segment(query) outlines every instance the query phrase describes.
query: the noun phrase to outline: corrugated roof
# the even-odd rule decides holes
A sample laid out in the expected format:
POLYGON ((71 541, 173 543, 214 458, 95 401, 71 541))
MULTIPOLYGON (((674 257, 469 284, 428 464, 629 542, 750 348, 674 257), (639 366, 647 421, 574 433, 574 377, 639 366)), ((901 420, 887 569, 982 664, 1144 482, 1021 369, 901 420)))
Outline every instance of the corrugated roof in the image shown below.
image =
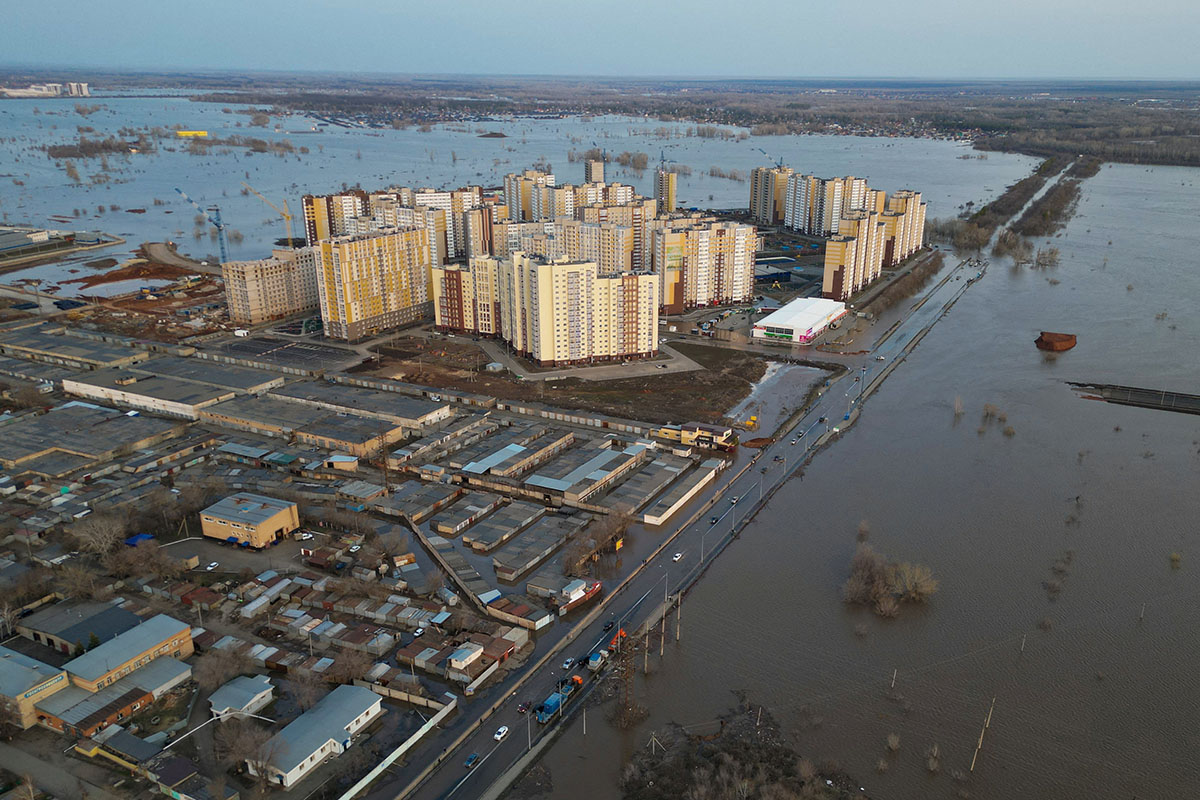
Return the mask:
POLYGON ((190 626, 166 615, 160 614, 152 618, 70 661, 64 665, 64 669, 83 680, 92 681, 101 677, 113 668, 125 663, 135 656, 149 650, 158 644, 177 635, 190 632, 190 626))

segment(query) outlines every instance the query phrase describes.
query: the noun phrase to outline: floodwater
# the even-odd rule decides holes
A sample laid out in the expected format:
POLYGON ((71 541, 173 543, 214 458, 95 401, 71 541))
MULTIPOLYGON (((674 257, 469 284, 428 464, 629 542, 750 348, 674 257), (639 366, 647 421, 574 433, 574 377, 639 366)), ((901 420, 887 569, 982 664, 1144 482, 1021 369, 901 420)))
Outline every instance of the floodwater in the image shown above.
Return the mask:
POLYGON ((740 689, 777 714, 802 756, 848 769, 873 798, 955 798, 961 789, 981 800, 1200 797, 1200 769, 1193 748, 1200 697, 1193 666, 1200 647, 1200 548, 1194 521, 1200 513, 1200 421, 1198 417, 1110 405, 1081 398, 1064 381, 1098 381, 1200 393, 1200 321, 1191 309, 1200 288, 1196 230, 1200 175, 1195 169, 1111 165, 1085 183, 1078 214, 1057 239, 1062 264, 1041 272, 995 260, 984 279, 972 287, 865 406, 863 416, 847 435, 780 493, 710 570, 683 603, 683 635, 640 685, 638 699, 652 709, 648 722, 622 734, 594 715, 585 740, 577 721, 546 757, 556 797, 616 798, 622 762, 658 728, 675 721, 705 734, 740 689), (942 584, 931 602, 887 621, 839 600, 861 520, 868 521, 870 543, 889 558, 930 565, 942 584), (1033 340, 1043 329, 1077 333, 1078 347, 1055 357, 1034 349, 1033 340), (985 402, 999 407, 1015 433, 981 422, 985 402), (1043 586, 1068 552, 1070 562, 1056 597, 1043 586), (969 767, 993 697, 996 705, 972 774, 969 767), (927 771, 924 754, 935 743, 942 754, 939 774, 927 771), (886 736, 901 736, 900 752, 887 757, 886 736), (961 397, 965 413, 955 420, 955 397, 961 397))
MULTIPOLYGON (((127 244, 66 258, 60 263, 7 273, 5 282, 34 277, 52 283, 92 271, 81 262, 104 257, 126 258, 143 241, 174 240, 184 254, 215 261, 218 247, 209 230, 194 238, 196 211, 174 191, 177 186, 205 207, 217 203, 229 230, 240 234, 228 243, 231 259, 263 258, 286 232, 280 216, 242 186, 244 180, 279 207, 286 198, 293 215, 293 233, 303 236, 301 195, 333 192, 356 184, 372 191, 394 185, 453 187, 469 184, 498 187, 504 175, 542 162, 551 165, 560 183, 582 183, 583 162, 570 162, 568 153, 601 146, 613 157, 624 151, 650 154, 652 168, 640 173, 610 163, 606 178, 634 185, 641 193, 652 196, 653 166, 661 156, 693 170, 679 177, 678 198, 683 207, 731 208, 747 206, 749 183, 709 176, 711 166, 745 173, 769 161, 760 148, 796 167, 819 174, 868 176, 872 185, 890 191, 911 186, 922 190, 934 216, 952 214, 960 205, 990 197, 1029 172, 1035 159, 993 154, 985 160, 955 158, 971 152, 966 146, 944 141, 822 136, 752 137, 744 140, 686 137, 687 125, 624 118, 512 119, 434 126, 432 131, 327 127, 303 116, 274 117, 268 127, 250 127, 246 107, 193 102, 181 97, 94 97, 81 104, 101 107, 85 117, 76 112, 76 99, 6 100, 0 104, 0 221, 66 229, 97 229, 123 236, 127 244), (279 143, 286 138, 297 151, 290 155, 252 154, 244 147, 202 156, 188 154, 186 140, 159 140, 157 152, 107 157, 108 175, 102 174, 100 159, 76 160, 81 183, 73 184, 62 165, 47 157, 41 146, 75 142, 79 125, 91 128, 88 138, 120 137, 120 130, 178 126, 220 138, 238 135, 279 143), (480 138, 480 132, 503 132, 507 138, 480 138)), ((61 295, 76 294, 75 285, 65 285, 61 295)))
MULTIPOLYGON (((1197 533, 1200 426, 1194 417, 1103 404, 1078 397, 1064 381, 1099 381, 1200 393, 1197 242, 1198 172, 1181 168, 1108 166, 1086 182, 1078 214, 1053 244, 1063 252, 1060 266, 1041 272, 996 261, 865 406, 861 420, 769 505, 686 598, 682 636, 637 691, 653 713, 641 728, 621 735, 594 716, 585 741, 577 722, 547 755, 556 795, 614 799, 623 760, 668 721, 703 727, 733 703, 738 689, 776 713, 805 757, 840 764, 876 798, 953 798, 964 788, 974 798, 1200 797, 1200 769, 1192 751, 1200 693, 1194 679, 1200 593, 1197 533), (869 522, 871 544, 890 558, 929 564, 942 583, 932 602, 887 621, 841 604, 839 593, 861 520, 869 522), (1032 347, 1040 329, 1077 333, 1079 346, 1050 357, 1032 347), (974 771, 963 785, 951 773, 967 771, 992 699, 996 706, 974 771), (985 402, 999 407, 1014 435, 980 421, 985 402), (1052 566, 1071 553, 1058 595, 1046 592, 1052 566), (875 771, 890 732, 902 737, 885 773, 875 771), (940 774, 928 774, 923 753, 935 743, 942 753, 940 774), (961 397, 966 414, 955 419, 955 398, 961 397)), ((659 153, 694 170, 679 182, 684 206, 744 207, 749 184, 707 176, 709 166, 747 171, 776 157, 806 172, 865 175, 880 189, 923 189, 933 218, 988 198, 1030 170, 1033 159, 993 154, 986 160, 956 158, 970 150, 947 142, 831 137, 766 137, 740 141, 654 136, 655 121, 615 119, 483 122, 418 131, 320 129, 300 116, 280 119, 281 131, 246 128, 247 116, 172 97, 88 100, 105 107, 83 119, 69 100, 0 102, 0 215, 6 221, 55 226, 49 216, 87 211, 59 227, 101 229, 127 237, 129 244, 5 276, 63 279, 87 259, 124 256, 142 241, 175 238, 185 252, 202 258, 216 252, 215 241, 192 238, 192 211, 172 190, 177 185, 203 204, 216 203, 244 239, 230 248, 233 258, 263 257, 284 226, 255 196, 241 194, 241 179, 298 213, 300 194, 350 186, 498 184, 502 175, 546 158, 562 182, 581 180, 582 165, 566 160, 571 148, 659 153), (31 145, 74 139, 76 124, 94 127, 98 136, 129 126, 179 124, 224 136, 235 132, 309 147, 308 155, 190 155, 180 152, 110 158, 111 183, 87 185, 99 162, 80 162, 81 187, 31 145), (474 129, 505 131, 506 139, 480 139, 474 129), (99 204, 147 210, 95 212, 99 204)), ((608 175, 648 192, 651 177, 616 170, 608 175)))

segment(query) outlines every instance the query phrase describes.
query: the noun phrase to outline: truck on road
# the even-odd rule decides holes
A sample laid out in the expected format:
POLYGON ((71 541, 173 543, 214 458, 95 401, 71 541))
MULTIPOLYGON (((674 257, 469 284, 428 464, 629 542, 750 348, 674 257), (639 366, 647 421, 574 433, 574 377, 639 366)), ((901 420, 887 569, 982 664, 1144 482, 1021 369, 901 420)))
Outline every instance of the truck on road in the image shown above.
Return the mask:
POLYGON ((549 695, 546 699, 536 710, 537 721, 541 724, 546 724, 558 714, 567 695, 558 691, 556 691, 549 695))

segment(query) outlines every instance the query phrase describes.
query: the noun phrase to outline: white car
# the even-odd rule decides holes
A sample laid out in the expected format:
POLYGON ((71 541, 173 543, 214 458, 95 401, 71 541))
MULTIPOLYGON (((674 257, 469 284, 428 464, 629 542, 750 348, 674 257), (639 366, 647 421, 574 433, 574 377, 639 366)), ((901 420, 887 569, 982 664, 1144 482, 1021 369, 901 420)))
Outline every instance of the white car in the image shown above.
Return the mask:
POLYGON ((683 555, 682 553, 675 553, 672 558, 672 562, 676 562, 680 561, 683 555))
POLYGON ((569 657, 562 663, 562 670, 570 670, 574 663, 576 659, 569 657))
POLYGON ((419 638, 425 633, 425 629, 422 627, 418 627, 413 633, 414 638, 419 638))
POLYGON ((496 732, 493 737, 495 741, 500 742, 504 740, 508 736, 509 732, 508 726, 501 726, 496 732))
POLYGON ((354 545, 349 548, 349 552, 352 553, 356 553, 361 549, 361 545, 354 545))
POLYGON ((309 532, 304 532, 298 535, 298 539, 302 541, 308 541, 314 538, 313 534, 309 532))
POLYGON ((209 572, 213 571, 219 567, 219 562, 214 562, 209 563, 205 568, 205 571, 209 572))

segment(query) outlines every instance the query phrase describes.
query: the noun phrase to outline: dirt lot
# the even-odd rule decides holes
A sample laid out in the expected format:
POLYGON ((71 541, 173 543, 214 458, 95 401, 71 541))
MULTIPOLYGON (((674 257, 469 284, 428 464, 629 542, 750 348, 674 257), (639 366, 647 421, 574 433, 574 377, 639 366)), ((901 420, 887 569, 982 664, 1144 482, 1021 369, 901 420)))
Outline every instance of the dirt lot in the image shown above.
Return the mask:
POLYGON ((530 382, 516 380, 506 374, 500 375, 479 371, 490 360, 475 344, 414 339, 397 339, 378 349, 379 359, 363 365, 356 372, 444 388, 489 395, 500 399, 542 402, 546 404, 657 423, 695 421, 716 422, 721 420, 721 409, 730 408, 749 393, 751 387, 765 372, 765 361, 756 356, 738 351, 675 343, 675 349, 707 367, 702 371, 604 381, 563 380, 530 382))

